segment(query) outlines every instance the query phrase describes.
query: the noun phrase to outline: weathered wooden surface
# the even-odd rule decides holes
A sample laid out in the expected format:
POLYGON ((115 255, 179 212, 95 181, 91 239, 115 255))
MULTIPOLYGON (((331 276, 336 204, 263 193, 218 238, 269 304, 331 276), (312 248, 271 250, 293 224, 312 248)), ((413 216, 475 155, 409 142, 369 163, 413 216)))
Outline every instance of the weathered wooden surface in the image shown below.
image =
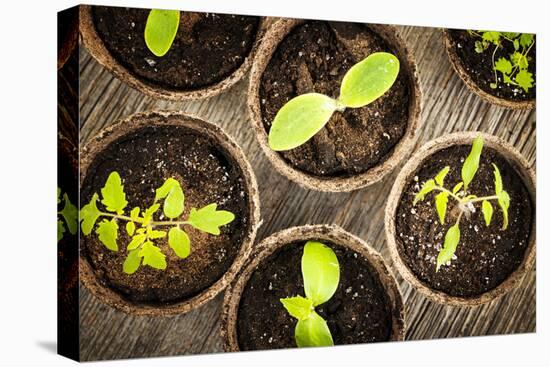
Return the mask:
MULTIPOLYGON (((397 170, 375 185, 350 193, 327 194, 303 189, 279 175, 271 166, 262 153, 249 123, 245 103, 247 80, 242 81, 222 95, 207 100, 179 103, 153 100, 126 86, 104 69, 83 49, 80 62, 81 70, 80 99, 81 143, 85 141, 102 128, 123 117, 136 112, 153 109, 170 109, 187 111, 220 125, 241 145, 255 170, 261 193, 261 211, 264 222, 258 233, 258 241, 276 231, 291 226, 312 223, 335 223, 366 240, 389 261, 383 225, 384 206, 397 170)), ((418 134, 417 147, 431 139, 450 132, 467 130, 480 130, 500 136, 518 148, 531 164, 535 164, 536 135, 535 111, 513 111, 489 105, 470 92, 452 69, 444 50, 440 31, 436 29, 412 27, 398 27, 417 60, 423 92, 423 125, 418 134)), ((219 335, 222 294, 201 308, 184 315, 162 319, 129 316, 103 305, 83 288, 81 294, 81 325, 82 359, 88 360, 222 352, 222 343, 219 335)), ((406 305, 407 340, 515 333, 534 332, 536 327, 535 304, 535 269, 525 277, 517 289, 498 300, 480 307, 470 308, 447 307, 432 303, 415 291, 396 273, 406 305)))

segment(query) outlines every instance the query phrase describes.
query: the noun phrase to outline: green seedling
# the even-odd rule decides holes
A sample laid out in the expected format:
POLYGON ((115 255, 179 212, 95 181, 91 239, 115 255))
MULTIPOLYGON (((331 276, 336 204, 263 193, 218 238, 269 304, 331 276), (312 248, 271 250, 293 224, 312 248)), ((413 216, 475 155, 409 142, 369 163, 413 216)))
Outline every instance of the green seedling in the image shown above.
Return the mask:
POLYGON ((78 225, 78 210, 76 206, 72 204, 66 192, 62 194, 61 190, 58 186, 57 191, 57 202, 58 206, 63 203, 62 209, 57 211, 57 241, 59 242, 63 237, 67 229, 71 235, 75 235, 77 233, 78 225))
POLYGON ((332 249, 319 242, 313 241, 309 241, 305 244, 301 262, 301 266, 305 293, 306 297, 298 296, 280 299, 281 302, 290 315, 298 320, 295 329, 295 339, 298 347, 328 346, 334 345, 331 333, 325 320, 315 311, 315 307, 327 302, 334 294, 339 284, 340 271, 338 259, 332 249))
POLYGON ((164 56, 170 49, 173 43, 179 26, 180 18, 180 11, 176 10, 168 10, 152 9, 149 14, 147 20, 144 34, 145 42, 148 48, 155 56, 160 57, 164 56))
POLYGON ((534 34, 507 32, 485 31, 478 31, 468 30, 470 35, 480 39, 475 42, 475 51, 478 53, 483 53, 488 50, 492 53, 492 68, 494 71, 494 82, 490 84, 491 89, 496 89, 499 83, 498 72, 502 75, 503 82, 508 85, 519 86, 526 92, 535 85, 532 73, 528 71, 529 63, 533 57, 530 52, 535 42, 534 34), (495 58, 496 52, 501 48, 506 41, 510 43, 514 46, 514 51, 506 57, 500 57, 497 61, 495 58))
POLYGON ((119 251, 118 240, 119 222, 126 222, 125 229, 131 240, 126 246, 127 256, 123 265, 123 271, 128 274, 134 274, 142 264, 157 269, 165 270, 167 266, 166 256, 154 242, 158 239, 168 236, 168 245, 180 259, 184 259, 189 256, 191 242, 187 233, 181 227, 189 225, 201 231, 215 235, 220 235, 220 227, 233 221, 235 217, 231 212, 217 209, 217 204, 213 203, 199 209, 192 208, 186 220, 178 219, 184 211, 184 193, 178 181, 170 177, 156 191, 154 201, 151 206, 143 210, 139 207, 133 208, 129 214, 125 214, 125 209, 128 204, 121 179, 117 172, 111 172, 101 191, 101 203, 105 207, 105 211, 98 209, 99 193, 94 193, 90 202, 80 210, 81 227, 83 235, 87 236, 91 234, 94 227, 99 239, 106 248, 115 252, 119 251), (164 217, 170 219, 166 221, 156 220, 154 217, 161 207, 160 201, 163 201, 162 209, 164 217), (170 227, 168 231, 159 230, 163 227, 170 227))
POLYGON ((297 96, 286 103, 277 113, 270 129, 268 140, 269 146, 276 151, 283 151, 293 149, 307 142, 325 126, 335 111, 343 112, 347 108, 358 108, 368 105, 382 96, 392 87, 398 75, 400 66, 398 58, 390 53, 378 52, 370 55, 360 62, 351 67, 345 75, 340 88, 340 96, 336 99, 317 93, 309 93, 297 96))
POLYGON ((434 197, 436 210, 440 221, 444 226, 449 197, 456 201, 459 213, 455 223, 448 229, 444 240, 444 244, 437 257, 436 273, 442 265, 449 264, 452 259, 460 240, 460 222, 463 216, 470 217, 475 210, 475 205, 481 204, 481 208, 486 226, 490 225, 493 213, 492 201, 496 201, 501 209, 503 217, 502 230, 506 230, 509 224, 508 213, 510 202, 509 194, 504 191, 500 172, 497 166, 493 163, 494 173, 494 195, 479 197, 470 193, 468 189, 479 167, 479 162, 483 146, 483 141, 482 137, 476 137, 473 142, 471 151, 463 164, 461 172, 462 181, 457 184, 451 189, 444 188, 445 178, 451 167, 446 166, 432 179, 425 182, 414 198, 413 205, 422 200, 433 191, 438 192, 434 197))

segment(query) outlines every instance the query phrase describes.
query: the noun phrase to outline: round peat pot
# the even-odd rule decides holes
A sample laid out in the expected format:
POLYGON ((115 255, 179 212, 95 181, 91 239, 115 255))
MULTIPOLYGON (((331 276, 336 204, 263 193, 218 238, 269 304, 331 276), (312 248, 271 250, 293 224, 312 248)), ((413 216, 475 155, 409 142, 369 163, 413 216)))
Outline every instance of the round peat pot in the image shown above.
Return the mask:
MULTIPOLYGON (((169 177, 179 182, 185 196, 183 215, 178 217, 187 220, 192 209, 216 203, 219 209, 232 212, 235 217, 230 223, 219 227, 221 233, 216 235, 201 231, 189 225, 182 226, 190 238, 190 255, 182 260, 170 246, 166 236, 153 241, 166 257, 166 269, 162 270, 143 264, 131 275, 122 270, 131 238, 125 229, 125 222, 119 219, 118 251, 109 250, 99 239, 95 229, 89 236, 81 235, 80 250, 81 278, 84 285, 104 303, 130 314, 159 316, 183 313, 200 306, 217 295, 232 279, 251 250, 260 218, 258 188, 252 169, 240 147, 216 125, 178 112, 153 111, 133 115, 100 132, 82 149, 80 173, 82 205, 89 203, 94 193, 102 194, 101 190, 112 172, 117 172, 121 178, 127 202, 125 215, 138 205, 143 211, 154 203, 156 191, 169 177)), ((156 221, 167 221, 161 208, 152 218, 156 221)), ((169 227, 158 227, 157 229, 168 231, 169 227)), ((105 211, 99 200, 98 206, 105 211)))
POLYGON ((78 19, 78 6, 67 9, 58 13, 57 36, 58 51, 57 68, 58 70, 63 67, 75 49, 78 42, 78 28, 79 24, 78 19))
POLYGON ((392 260, 404 279, 423 294, 435 302, 456 306, 476 306, 490 301, 513 289, 535 262, 535 179, 527 161, 510 145, 497 137, 478 132, 461 132, 443 136, 428 143, 419 149, 405 165, 396 179, 389 197, 385 212, 385 229, 392 260), (496 200, 490 200, 493 212, 489 226, 486 225, 480 202, 467 206, 468 212, 459 221, 460 237, 453 257, 436 271, 437 258, 450 227, 454 226, 461 212, 465 214, 453 197, 449 197, 444 225, 440 222, 434 200, 437 190, 426 195, 424 199, 413 205, 413 200, 425 182, 433 178, 447 165, 450 169, 444 180, 444 187, 452 189, 462 181, 461 172, 465 159, 471 152, 473 139, 482 136, 484 143, 477 172, 468 187, 468 193, 482 197, 495 195, 494 163, 498 168, 502 177, 503 189, 511 196, 508 210, 509 226, 503 230, 503 213, 496 200))
POLYGON ((420 125, 421 95, 414 59, 395 29, 391 26, 288 19, 283 19, 274 23, 267 32, 254 60, 251 72, 248 97, 249 112, 259 143, 270 161, 281 174, 307 188, 321 191, 334 192, 351 191, 371 184, 379 180, 396 166, 412 149, 416 132, 420 125), (336 111, 325 126, 311 139, 297 148, 280 152, 272 150, 268 144, 268 135, 272 122, 280 108, 297 95, 315 91, 337 99, 344 74, 355 64, 376 51, 390 52, 397 56, 400 62, 400 72, 392 88, 382 97, 362 108, 349 108, 342 112, 336 111))
POLYGON ((222 92, 240 80, 249 68, 252 58, 265 30, 268 26, 269 19, 260 17, 206 13, 181 12, 179 27, 174 41, 169 51, 162 57, 155 56, 146 46, 144 36, 145 26, 150 9, 94 6, 80 6, 80 28, 85 46, 96 60, 124 82, 144 93, 156 98, 175 100, 182 100, 206 98, 222 92))
MULTIPOLYGON (((464 30, 444 29, 443 36, 446 50, 452 65, 454 69, 470 90, 487 102, 503 107, 511 109, 533 109, 536 105, 536 88, 534 87, 527 93, 523 91, 521 87, 507 85, 500 80, 498 89, 492 89, 490 84, 494 82, 495 74, 492 65, 492 61, 493 53, 488 50, 481 54, 476 52, 475 39, 464 30)), ((501 57, 507 57, 514 52, 513 46, 510 45, 511 49, 503 48, 496 51, 495 60, 501 57)), ((530 61, 529 69, 535 76, 536 65, 534 60, 530 61)), ((532 54, 535 54, 536 50, 532 49, 532 54)))
POLYGON ((305 243, 311 240, 321 242, 332 249, 337 256, 340 267, 340 279, 335 293, 328 301, 316 307, 316 312, 327 321, 335 345, 397 340, 404 340, 405 326, 403 301, 396 282, 381 256, 361 239, 334 225, 307 225, 287 229, 276 233, 263 240, 254 251, 225 293, 222 315, 222 333, 225 351, 275 349, 296 347, 294 332, 296 321, 281 304, 280 299, 304 294, 301 260, 305 243))

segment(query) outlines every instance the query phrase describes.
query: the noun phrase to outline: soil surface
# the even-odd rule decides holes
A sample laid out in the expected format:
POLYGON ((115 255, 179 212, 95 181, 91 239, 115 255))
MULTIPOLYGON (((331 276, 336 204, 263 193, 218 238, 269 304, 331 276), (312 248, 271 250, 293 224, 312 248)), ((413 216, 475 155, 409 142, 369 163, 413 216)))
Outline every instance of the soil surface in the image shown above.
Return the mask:
POLYGON ((146 81, 164 88, 178 90, 195 90, 215 84, 226 78, 239 68, 251 50, 256 38, 260 22, 260 17, 203 13, 181 12, 180 23, 175 39, 168 53, 161 57, 157 57, 147 48, 144 38, 144 32, 149 10, 143 9, 94 6, 92 10, 94 24, 99 36, 113 56, 133 74, 146 81))
POLYGON ((509 193, 511 200, 509 210, 509 227, 502 231, 502 213, 496 201, 491 201, 494 210, 490 227, 485 226, 480 202, 475 205, 476 211, 469 218, 463 217, 460 223, 461 237, 454 258, 449 265, 443 265, 436 274, 436 259, 444 241, 445 234, 450 226, 455 223, 458 213, 455 199, 449 198, 446 221, 445 225, 440 224, 436 211, 434 201, 435 193, 430 193, 424 200, 413 207, 413 198, 424 182, 433 177, 446 166, 450 166, 450 171, 445 179, 445 187, 452 188, 461 181, 461 168, 464 160, 470 152, 471 146, 461 145, 443 149, 425 160, 421 168, 410 177, 397 209, 396 228, 397 245, 401 257, 416 276, 430 287, 453 296, 466 297, 474 297, 495 288, 505 280, 522 262, 528 242, 534 210, 528 191, 519 175, 508 161, 495 150, 484 146, 478 170, 468 189, 469 193, 479 197, 494 195, 494 177, 492 163, 496 164, 502 174, 503 188, 509 193))
MULTIPOLYGON (((166 237, 155 241, 167 258, 167 270, 159 270, 143 265, 132 276, 124 273, 122 268, 130 238, 124 230, 119 230, 119 252, 112 252, 100 243, 95 233, 83 238, 81 247, 101 281, 131 301, 164 304, 180 301, 198 294, 220 279, 232 264, 249 229, 248 196, 242 171, 235 161, 213 139, 186 127, 165 125, 140 128, 111 143, 95 157, 88 170, 83 183, 81 202, 88 203, 94 192, 99 193, 111 172, 117 171, 122 178, 127 201, 126 215, 134 207, 146 208, 153 204, 155 192, 167 178, 171 177, 179 181, 185 194, 185 210, 182 217, 186 218, 192 207, 200 208, 211 203, 218 203, 218 209, 231 211, 236 217, 234 221, 220 228, 220 236, 211 235, 188 226, 183 227, 191 239, 191 254, 187 259, 181 259, 169 248, 166 237)), ((155 216, 155 220, 165 220, 160 209, 155 216)), ((166 230, 170 227, 156 227, 166 230)))
MULTIPOLYGON (((322 93, 334 98, 338 97, 342 79, 347 71, 355 64, 375 52, 384 51, 396 54, 395 50, 367 26, 363 24, 316 21, 309 21, 294 28, 282 41, 274 53, 262 76, 260 88, 260 102, 264 127, 268 133, 278 111, 284 104, 297 95, 312 92, 322 93)), ((407 130, 410 93, 408 81, 410 77, 402 67, 398 77, 392 88, 383 96, 376 101, 364 107, 335 113, 325 127, 304 145, 280 154, 290 165, 302 171, 316 176, 335 177, 350 176, 365 172, 386 160, 407 130)))
MULTIPOLYGON (((305 242, 289 244, 281 248, 261 263, 251 276, 243 292, 238 311, 237 331, 240 350, 254 350, 288 348, 296 347, 294 336, 296 321, 281 304, 280 299, 297 295, 305 296, 301 268, 301 259, 305 242)), ((335 345, 387 341, 391 338, 392 322, 391 305, 375 270, 363 256, 342 246, 322 241, 333 249, 337 256, 340 264, 340 283, 334 296, 326 303, 316 307, 316 311, 326 320, 331 331, 335 345)))
MULTIPOLYGON (((463 67, 468 73, 477 86, 486 92, 497 97, 509 100, 516 101, 532 100, 536 98, 536 87, 530 88, 529 92, 525 92, 521 87, 505 84, 502 79, 502 73, 498 73, 499 80, 498 87, 494 89, 490 87, 490 84, 495 82, 495 74, 492 65, 492 61, 494 46, 491 46, 481 54, 475 51, 475 42, 482 38, 470 35, 467 31, 461 30, 450 30, 449 34, 451 38, 453 47, 463 67)), ((509 59, 509 55, 515 51, 512 42, 502 42, 502 46, 495 52, 495 60, 504 57, 509 59)), ((536 80, 536 36, 535 43, 529 52, 529 64, 528 71, 533 74, 533 79, 536 80)))

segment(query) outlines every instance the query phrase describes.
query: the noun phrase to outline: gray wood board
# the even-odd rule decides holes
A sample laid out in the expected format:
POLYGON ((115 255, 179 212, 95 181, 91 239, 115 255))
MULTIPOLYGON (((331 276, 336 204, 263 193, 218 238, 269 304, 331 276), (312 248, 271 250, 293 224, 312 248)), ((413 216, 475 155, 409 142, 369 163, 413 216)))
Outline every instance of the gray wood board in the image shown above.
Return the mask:
MULTIPOLYGON (((153 99, 142 94, 122 83, 96 62, 84 48, 80 50, 80 101, 81 143, 85 143, 93 135, 116 120, 137 112, 154 109, 182 110, 218 124, 240 144, 254 168, 261 192, 261 213, 264 222, 259 231, 257 241, 277 231, 291 226, 314 223, 334 223, 368 241, 390 264, 390 258, 385 239, 383 214, 386 199, 400 167, 375 185, 349 193, 322 193, 304 189, 277 173, 263 154, 256 140, 248 118, 246 104, 247 78, 219 96, 204 100, 185 102, 172 102, 153 99)), ((512 111, 488 104, 469 91, 453 70, 444 50, 441 31, 433 28, 397 27, 414 53, 418 66, 423 94, 422 125, 419 132, 416 148, 434 138, 454 131, 477 130, 500 136, 515 146, 534 167, 536 156, 536 134, 535 111, 512 111)), ((103 305, 81 286, 81 356, 83 360, 91 360, 222 352, 222 341, 219 334, 222 294, 202 307, 184 315, 166 318, 133 317, 103 305)), ((491 303, 472 308, 460 308, 440 305, 430 302, 396 274, 406 305, 407 340, 534 332, 536 325, 535 269, 524 277, 516 290, 491 303)))

